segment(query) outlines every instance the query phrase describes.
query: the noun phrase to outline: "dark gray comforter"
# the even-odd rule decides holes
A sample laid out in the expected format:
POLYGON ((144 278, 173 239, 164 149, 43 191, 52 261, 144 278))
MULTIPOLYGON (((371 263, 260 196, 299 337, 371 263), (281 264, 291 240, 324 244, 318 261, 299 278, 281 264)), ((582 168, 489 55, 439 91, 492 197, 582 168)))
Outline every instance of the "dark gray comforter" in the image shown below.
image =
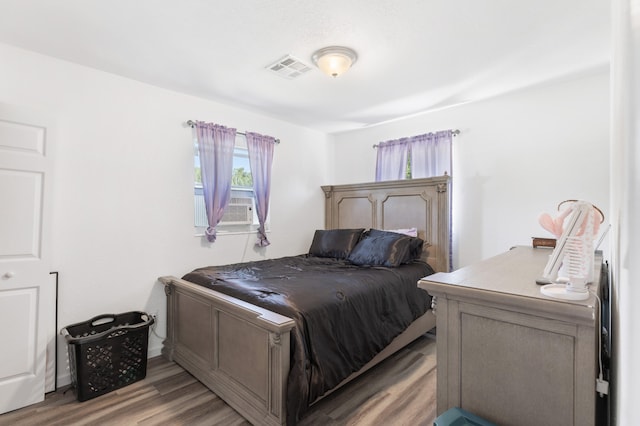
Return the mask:
POLYGON ((395 268, 354 266, 345 260, 301 255, 276 259, 222 266, 200 268, 184 276, 185 280, 204 286, 292 318, 296 323, 291 340, 291 368, 287 385, 287 424, 295 424, 313 402, 372 359, 412 322, 427 311, 431 299, 425 291, 416 287, 419 279, 434 272, 428 264, 418 261, 395 268))

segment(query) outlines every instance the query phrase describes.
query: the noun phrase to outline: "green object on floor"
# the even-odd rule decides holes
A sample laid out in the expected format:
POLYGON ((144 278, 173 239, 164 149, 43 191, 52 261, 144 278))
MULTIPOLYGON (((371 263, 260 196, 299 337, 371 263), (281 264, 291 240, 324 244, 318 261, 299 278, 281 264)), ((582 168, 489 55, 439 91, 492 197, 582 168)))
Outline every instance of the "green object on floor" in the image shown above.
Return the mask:
POLYGON ((448 410, 436 418, 434 422, 434 426, 496 426, 495 424, 481 418, 458 407, 455 407, 448 410))

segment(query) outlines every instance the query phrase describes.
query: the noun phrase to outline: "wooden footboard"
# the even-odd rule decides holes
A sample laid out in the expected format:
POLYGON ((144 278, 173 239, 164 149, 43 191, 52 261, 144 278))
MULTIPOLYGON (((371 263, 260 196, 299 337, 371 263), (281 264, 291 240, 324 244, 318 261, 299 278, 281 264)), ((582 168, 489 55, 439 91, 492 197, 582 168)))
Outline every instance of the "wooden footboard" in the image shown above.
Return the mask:
POLYGON ((202 382, 253 424, 268 425, 282 425, 286 423, 286 384, 290 360, 290 331, 295 323, 289 318, 237 299, 174 277, 169 276, 158 278, 165 286, 168 316, 167 335, 162 352, 165 357, 176 362, 202 382))

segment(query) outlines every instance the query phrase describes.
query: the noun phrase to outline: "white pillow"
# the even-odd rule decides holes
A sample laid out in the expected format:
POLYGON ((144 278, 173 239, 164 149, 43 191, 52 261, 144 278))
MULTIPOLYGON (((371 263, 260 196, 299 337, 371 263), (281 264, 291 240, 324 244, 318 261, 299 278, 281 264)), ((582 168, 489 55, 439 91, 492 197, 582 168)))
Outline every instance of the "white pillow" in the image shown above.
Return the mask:
POLYGON ((414 228, 397 229, 387 230, 386 231, 390 232, 394 232, 402 234, 413 237, 417 237, 417 228, 413 227, 414 228))

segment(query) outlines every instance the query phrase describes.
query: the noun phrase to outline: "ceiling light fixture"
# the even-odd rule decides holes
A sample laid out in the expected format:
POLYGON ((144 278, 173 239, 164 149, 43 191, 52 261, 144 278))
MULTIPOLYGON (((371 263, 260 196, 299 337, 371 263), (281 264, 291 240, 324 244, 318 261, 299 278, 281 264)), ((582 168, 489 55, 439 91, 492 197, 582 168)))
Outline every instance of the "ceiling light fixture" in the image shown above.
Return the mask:
POLYGON ((329 76, 336 77, 347 71, 357 60, 357 55, 355 51, 347 47, 335 46, 330 46, 318 50, 311 56, 314 63, 318 68, 329 76))

